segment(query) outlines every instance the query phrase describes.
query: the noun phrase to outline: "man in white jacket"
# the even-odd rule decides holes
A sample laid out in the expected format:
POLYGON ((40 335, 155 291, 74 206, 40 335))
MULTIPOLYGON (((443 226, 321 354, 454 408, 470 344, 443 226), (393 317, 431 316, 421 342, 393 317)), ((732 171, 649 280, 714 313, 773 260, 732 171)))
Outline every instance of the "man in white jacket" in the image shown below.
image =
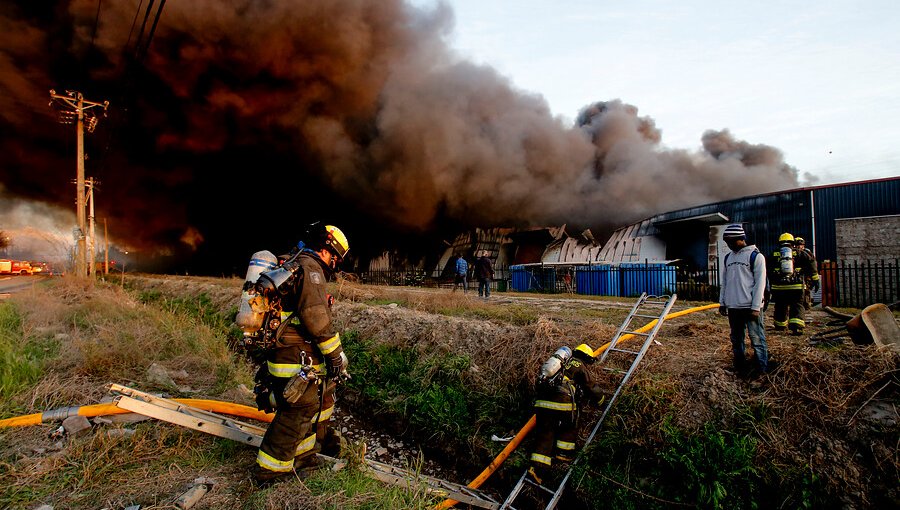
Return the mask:
POLYGON ((751 345, 755 352, 759 370, 763 374, 769 371, 768 352, 764 327, 762 310, 766 281, 766 266, 764 257, 755 246, 747 244, 744 230, 741 224, 733 224, 726 227, 723 238, 731 251, 725 257, 720 289, 719 308, 721 314, 728 317, 730 326, 730 336, 734 357, 734 367, 738 374, 745 374, 749 371, 746 363, 745 352, 745 330, 749 335, 751 345))

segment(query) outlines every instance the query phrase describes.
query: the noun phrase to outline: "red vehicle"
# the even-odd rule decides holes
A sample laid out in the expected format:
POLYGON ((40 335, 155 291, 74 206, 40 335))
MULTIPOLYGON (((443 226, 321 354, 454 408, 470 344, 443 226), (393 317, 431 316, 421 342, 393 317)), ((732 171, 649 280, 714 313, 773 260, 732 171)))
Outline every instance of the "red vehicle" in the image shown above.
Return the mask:
POLYGON ((48 264, 43 262, 31 261, 30 263, 33 273, 49 273, 50 269, 48 264))
POLYGON ((11 274, 29 275, 33 275, 33 270, 31 264, 27 261, 11 261, 11 274))
POLYGON ((0 274, 12 274, 12 261, 8 259, 0 259, 0 274))

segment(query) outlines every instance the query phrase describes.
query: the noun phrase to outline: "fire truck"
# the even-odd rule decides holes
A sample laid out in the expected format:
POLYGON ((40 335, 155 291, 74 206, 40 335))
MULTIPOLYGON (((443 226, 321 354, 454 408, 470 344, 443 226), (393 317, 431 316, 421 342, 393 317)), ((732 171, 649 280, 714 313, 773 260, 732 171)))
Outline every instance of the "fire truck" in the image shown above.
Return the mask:
POLYGON ((14 274, 29 275, 34 274, 34 270, 31 268, 31 264, 24 260, 12 260, 4 259, 0 261, 0 274, 14 274))

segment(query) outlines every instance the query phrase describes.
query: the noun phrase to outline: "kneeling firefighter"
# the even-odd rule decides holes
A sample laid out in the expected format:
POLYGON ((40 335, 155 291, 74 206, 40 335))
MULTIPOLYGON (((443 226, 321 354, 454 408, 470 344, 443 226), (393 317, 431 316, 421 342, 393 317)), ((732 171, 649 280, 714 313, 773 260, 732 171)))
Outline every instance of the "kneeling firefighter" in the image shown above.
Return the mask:
POLYGON ((574 459, 576 451, 577 425, 581 406, 586 403, 603 401, 603 396, 599 386, 595 384, 586 368, 596 360, 593 349, 588 344, 581 344, 573 351, 568 347, 561 347, 543 364, 536 384, 537 398, 534 405, 536 417, 533 452, 530 457, 531 465, 528 474, 540 484, 555 460, 568 463, 574 459))
POLYGON ((331 320, 330 296, 326 294, 326 275, 330 277, 349 250, 347 238, 336 226, 316 224, 312 225, 306 244, 301 243, 281 264, 267 271, 260 272, 250 293, 256 293, 269 307, 266 323, 262 325, 259 334, 265 344, 261 352, 264 362, 256 376, 257 386, 255 390, 258 408, 267 412, 275 411, 275 416, 266 432, 259 450, 253 474, 258 483, 267 483, 296 471, 300 473, 318 465, 315 454, 322 449, 332 455, 336 454, 340 439, 329 425, 334 403, 334 391, 340 376, 349 377, 346 371, 347 359, 331 320))

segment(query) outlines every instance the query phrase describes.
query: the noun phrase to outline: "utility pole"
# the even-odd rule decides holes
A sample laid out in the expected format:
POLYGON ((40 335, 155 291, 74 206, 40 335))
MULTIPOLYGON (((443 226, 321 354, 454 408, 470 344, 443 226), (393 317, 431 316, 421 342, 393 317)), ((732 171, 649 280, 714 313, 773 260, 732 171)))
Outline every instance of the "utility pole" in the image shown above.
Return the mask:
POLYGON ((96 274, 96 270, 95 266, 96 260, 96 254, 94 210, 94 192, 95 186, 101 184, 93 178, 87 178, 86 183, 88 190, 89 213, 88 217, 89 231, 89 249, 88 253, 90 254, 89 267, 89 274, 91 278, 95 278, 96 274))
POLYGON ((57 110, 60 122, 64 124, 76 124, 77 168, 76 191, 76 214, 78 222, 74 235, 76 242, 75 271, 76 277, 86 277, 85 220, 85 191, 83 133, 86 126, 89 133, 93 132, 98 122, 97 108, 102 107, 104 114, 109 106, 108 100, 102 103, 85 100, 80 92, 74 91, 66 91, 66 95, 58 94, 51 88, 50 93, 51 100, 50 106, 57 110))
POLYGON ((103 274, 108 276, 109 270, 109 245, 107 224, 107 220, 108 219, 104 218, 104 232, 105 250, 104 265, 104 269, 103 274))

